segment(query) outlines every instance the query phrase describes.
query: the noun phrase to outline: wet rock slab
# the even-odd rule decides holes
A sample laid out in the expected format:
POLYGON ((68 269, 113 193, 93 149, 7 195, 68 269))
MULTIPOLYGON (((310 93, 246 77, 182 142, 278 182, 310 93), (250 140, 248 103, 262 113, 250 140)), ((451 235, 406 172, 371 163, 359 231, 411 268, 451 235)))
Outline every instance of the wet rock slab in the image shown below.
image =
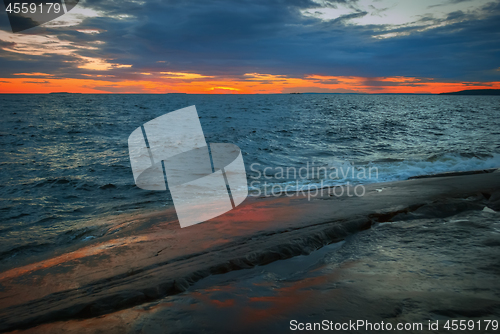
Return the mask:
MULTIPOLYGON (((147 305, 180 293, 179 298, 190 291, 194 285, 212 275, 222 277, 238 270, 242 272, 258 266, 272 265, 297 256, 305 256, 328 244, 348 238, 342 250, 334 253, 325 266, 337 268, 332 277, 324 271, 317 280, 310 277, 299 278, 300 290, 309 286, 311 291, 321 291, 323 297, 333 293, 346 303, 329 303, 330 297, 305 305, 321 314, 352 319, 356 312, 371 319, 397 317, 416 304, 422 305, 422 311, 409 313, 432 318, 477 312, 487 316, 483 311, 467 311, 466 305, 483 305, 480 309, 496 314, 498 292, 494 286, 498 278, 498 239, 492 229, 498 216, 495 211, 485 213, 484 208, 494 204, 500 184, 500 172, 474 175, 415 180, 368 186, 366 196, 359 198, 352 197, 334 198, 326 196, 308 201, 305 197, 249 200, 235 210, 206 223, 184 229, 177 228, 171 211, 133 219, 120 227, 120 231, 97 243, 69 254, 65 254, 33 264, 0 273, 2 305, 0 312, 0 330, 7 330, 32 327, 40 324, 71 319, 89 319, 129 308, 123 312, 133 312, 132 306, 147 305), (494 215, 491 221, 469 217, 454 222, 449 219, 463 214, 494 215), (370 238, 365 241, 354 242, 357 238, 370 238), (345 259, 338 258, 345 248, 345 259), (487 234, 476 237, 477 230, 487 234), (438 291, 442 298, 435 299, 438 291), (410 305, 403 301, 410 298, 410 305)), ((294 281, 283 285, 283 291, 294 291, 294 281)), ((275 326, 281 322, 274 320, 270 326, 275 326)))

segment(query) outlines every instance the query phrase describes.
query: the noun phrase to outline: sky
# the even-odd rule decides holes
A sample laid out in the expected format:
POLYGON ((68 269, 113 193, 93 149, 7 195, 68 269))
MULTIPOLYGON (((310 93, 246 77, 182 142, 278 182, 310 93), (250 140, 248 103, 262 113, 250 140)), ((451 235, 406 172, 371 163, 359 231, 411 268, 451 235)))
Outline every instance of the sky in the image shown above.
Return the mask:
POLYGON ((83 0, 67 13, 54 20, 18 33, 12 32, 4 5, 0 3, 0 93, 39 93, 62 92, 97 93, 218 93, 227 94, 313 92, 322 93, 438 93, 471 89, 500 88, 500 0, 370 0, 150 0, 83 0))

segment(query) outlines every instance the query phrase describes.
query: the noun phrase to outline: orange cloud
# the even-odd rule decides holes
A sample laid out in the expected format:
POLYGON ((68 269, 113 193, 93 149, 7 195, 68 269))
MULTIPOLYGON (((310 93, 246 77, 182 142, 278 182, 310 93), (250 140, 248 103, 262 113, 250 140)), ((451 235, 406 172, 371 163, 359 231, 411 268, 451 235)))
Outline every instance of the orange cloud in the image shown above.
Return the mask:
POLYGON ((211 76, 206 76, 199 74, 194 73, 174 72, 160 72, 160 74, 162 74, 161 78, 170 79, 183 79, 181 80, 188 79, 195 79, 214 78, 211 76))
POLYGON ((215 91, 231 91, 236 92, 241 91, 241 89, 230 87, 224 87, 221 86, 217 87, 212 87, 208 90, 215 91))
POLYGON ((31 73, 15 73, 12 75, 21 76, 27 76, 34 77, 43 76, 41 77, 50 76, 54 76, 51 74, 37 72, 33 72, 31 73))
POLYGON ((126 80, 120 80, 114 75, 110 74, 86 75, 87 79, 59 78, 52 78, 50 74, 42 73, 16 73, 23 78, 0 78, 0 93, 43 93, 60 92, 85 93, 157 93, 240 94, 309 92, 354 93, 436 93, 456 91, 468 89, 500 89, 500 82, 446 82, 431 78, 398 77, 365 78, 365 77, 309 75, 301 78, 288 77, 284 75, 249 73, 237 78, 208 76, 196 73, 172 72, 145 72, 140 74, 135 74, 137 78, 126 80))

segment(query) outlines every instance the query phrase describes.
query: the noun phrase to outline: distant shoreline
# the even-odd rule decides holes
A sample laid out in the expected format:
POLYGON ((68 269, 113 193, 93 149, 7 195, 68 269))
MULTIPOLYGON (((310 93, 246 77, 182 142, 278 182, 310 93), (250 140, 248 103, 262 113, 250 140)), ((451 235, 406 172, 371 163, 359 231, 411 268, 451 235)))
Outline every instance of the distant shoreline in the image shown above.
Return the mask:
POLYGON ((438 95, 484 95, 500 95, 500 89, 479 89, 475 90, 465 90, 454 92, 441 93, 438 95))

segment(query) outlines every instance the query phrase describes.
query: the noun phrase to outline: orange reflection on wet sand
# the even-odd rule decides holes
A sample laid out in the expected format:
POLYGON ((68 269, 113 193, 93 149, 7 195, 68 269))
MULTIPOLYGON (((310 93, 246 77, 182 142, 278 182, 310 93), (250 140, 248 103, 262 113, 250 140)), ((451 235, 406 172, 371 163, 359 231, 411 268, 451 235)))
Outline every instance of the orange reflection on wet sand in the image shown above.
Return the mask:
POLYGON ((289 286, 282 287, 275 290, 276 295, 270 296, 253 297, 249 298, 250 304, 243 308, 241 317, 242 323, 249 324, 256 324, 263 321, 270 320, 282 314, 289 314, 291 310, 297 308, 303 303, 311 298, 315 291, 310 288, 321 285, 333 278, 330 276, 318 276, 309 278, 296 282, 289 286), (268 305, 264 308, 260 307, 258 308, 251 304, 264 303, 268 305))
POLYGON ((62 263, 77 259, 100 254, 115 247, 120 247, 148 240, 148 236, 133 236, 124 238, 116 239, 99 244, 90 246, 49 259, 6 271, 0 274, 0 280, 10 279, 33 271, 50 268, 62 263))

